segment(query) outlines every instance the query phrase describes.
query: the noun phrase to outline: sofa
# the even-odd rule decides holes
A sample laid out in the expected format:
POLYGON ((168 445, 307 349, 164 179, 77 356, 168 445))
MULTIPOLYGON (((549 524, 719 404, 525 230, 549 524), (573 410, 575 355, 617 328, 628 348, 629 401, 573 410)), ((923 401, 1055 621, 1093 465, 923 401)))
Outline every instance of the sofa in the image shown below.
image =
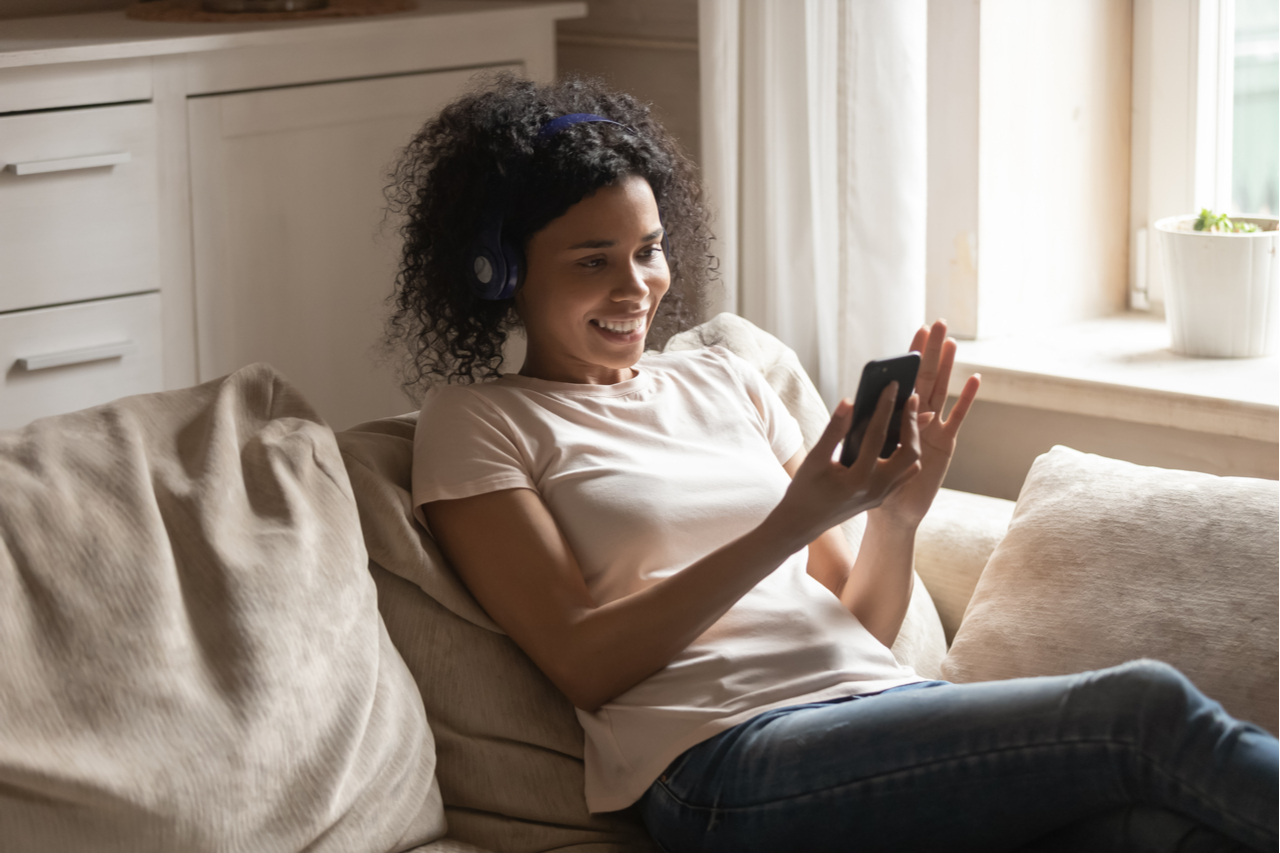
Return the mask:
MULTIPOLYGON (((133 397, 0 434, 0 831, 4 849, 18 851, 415 851, 419 853, 655 850, 632 810, 590 816, 583 801, 582 734, 570 705, 473 600, 410 514, 409 477, 416 413, 366 423, 335 435, 286 379, 264 364, 192 388, 133 397)), ((944 490, 918 536, 915 590, 894 654, 926 676, 964 681, 1077 671, 1146 656, 1170 661, 1236 715, 1277 730, 1277 483, 1149 468, 1056 447, 1036 461, 1016 502, 944 490)), ((672 340, 668 349, 722 343, 756 365, 796 417, 810 445, 827 419, 826 409, 791 350, 739 317, 723 315, 672 340)), ((856 518, 843 528, 855 546, 863 529, 856 518)))

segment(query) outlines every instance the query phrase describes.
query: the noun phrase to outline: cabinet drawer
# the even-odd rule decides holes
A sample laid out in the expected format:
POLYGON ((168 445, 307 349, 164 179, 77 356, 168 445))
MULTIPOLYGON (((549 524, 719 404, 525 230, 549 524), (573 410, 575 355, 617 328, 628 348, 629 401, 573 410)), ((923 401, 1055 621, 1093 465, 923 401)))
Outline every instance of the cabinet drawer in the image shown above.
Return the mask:
POLYGON ((153 293, 54 308, 25 311, 0 316, 0 429, 16 429, 39 417, 58 414, 108 402, 122 396, 157 391, 162 389, 160 294, 153 293))
POLYGON ((152 99, 151 57, 136 57, 125 59, 97 60, 4 68, 0 73, 0 113, 120 103, 128 101, 146 101, 152 99))
POLYGON ((156 125, 153 105, 148 103, 0 117, 0 312, 158 289, 156 125))

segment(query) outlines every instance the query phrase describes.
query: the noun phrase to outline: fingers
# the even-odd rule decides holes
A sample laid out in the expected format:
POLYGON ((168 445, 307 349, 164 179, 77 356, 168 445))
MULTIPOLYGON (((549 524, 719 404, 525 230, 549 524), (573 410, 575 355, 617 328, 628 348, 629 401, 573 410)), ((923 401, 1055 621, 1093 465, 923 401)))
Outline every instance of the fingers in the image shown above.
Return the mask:
POLYGON ((908 400, 904 408, 900 431, 900 449, 905 448, 910 452, 919 455, 919 416, 920 400, 919 395, 913 394, 908 400))
POLYGON ((898 447, 885 463, 895 469, 893 473, 893 481, 895 485, 900 479, 912 477, 919 466, 919 460, 921 456, 921 445, 918 419, 920 400, 919 395, 912 395, 908 400, 902 415, 898 447))
POLYGON ((945 320, 939 319, 929 329, 925 348, 922 352, 922 358, 936 365, 944 342, 947 338, 947 325, 945 320))
POLYGON ((929 330, 925 325, 916 331, 908 351, 911 352, 921 352, 923 349, 928 336, 929 330))
POLYGON ((837 446, 849 430, 852 418, 852 402, 847 398, 843 398, 838 403, 827 426, 809 455, 817 457, 825 461, 830 460, 837 446))
POLYGON ((973 374, 966 382, 956 403, 952 409, 943 425, 945 430, 953 437, 957 434, 975 398, 981 382, 981 374, 973 374))
MULTIPOLYGON (((939 376, 939 369, 945 342, 947 329, 945 321, 940 319, 929 328, 921 352, 921 363, 915 389, 920 393, 925 411, 937 411, 932 407, 939 376)), ((917 332, 917 339, 921 335, 917 332)))
POLYGON ((862 438, 854 465, 859 466, 864 471, 874 465, 886 440, 899 385, 896 381, 890 383, 882 392, 862 438))
POLYGON ((937 373, 930 397, 923 406, 924 411, 942 413, 948 394, 950 378, 954 363, 957 346, 954 339, 946 339, 942 347, 940 362, 938 366, 937 373))

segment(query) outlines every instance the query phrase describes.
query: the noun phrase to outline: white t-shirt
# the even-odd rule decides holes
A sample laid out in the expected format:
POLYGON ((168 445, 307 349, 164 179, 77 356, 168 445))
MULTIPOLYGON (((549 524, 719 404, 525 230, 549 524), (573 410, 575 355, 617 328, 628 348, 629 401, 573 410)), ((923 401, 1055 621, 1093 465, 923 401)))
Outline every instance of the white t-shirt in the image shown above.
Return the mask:
MULTIPOLYGON (((577 385, 511 375, 472 386, 435 386, 426 395, 415 438, 412 504, 421 523, 421 504, 513 488, 531 488, 541 495, 577 558, 587 586, 597 604, 611 602, 669 576, 758 525, 781 499, 790 480, 781 464, 803 447, 799 426, 757 371, 727 350, 715 348, 643 356, 636 377, 613 385, 577 385)), ((591 713, 577 711, 585 732, 586 798, 591 812, 610 811, 632 805, 679 753, 721 731, 773 708, 875 691, 921 680, 858 622, 828 589, 806 574, 807 550, 803 548, 743 597, 727 613, 662 670, 591 713)))

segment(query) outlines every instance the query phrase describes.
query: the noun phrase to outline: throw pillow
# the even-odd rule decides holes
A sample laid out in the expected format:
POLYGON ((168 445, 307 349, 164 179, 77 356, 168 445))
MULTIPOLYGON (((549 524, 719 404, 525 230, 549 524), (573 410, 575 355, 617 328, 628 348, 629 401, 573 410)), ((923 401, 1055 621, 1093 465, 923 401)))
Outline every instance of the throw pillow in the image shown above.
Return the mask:
POLYGON ((1146 656, 1172 664, 1234 715, 1277 731, 1278 490, 1276 482, 1146 467, 1057 447, 1035 461, 1019 496, 1008 532, 983 571, 941 673, 945 679, 961 682, 1066 673, 1099 668, 1146 656))
POLYGON ((302 398, 266 365, 257 365, 190 389, 133 397, 0 433, 0 694, 0 817, 4 849, 75 851, 384 851, 408 849, 443 835, 443 815, 433 781, 434 749, 416 686, 380 621, 352 490, 331 432, 302 398))

